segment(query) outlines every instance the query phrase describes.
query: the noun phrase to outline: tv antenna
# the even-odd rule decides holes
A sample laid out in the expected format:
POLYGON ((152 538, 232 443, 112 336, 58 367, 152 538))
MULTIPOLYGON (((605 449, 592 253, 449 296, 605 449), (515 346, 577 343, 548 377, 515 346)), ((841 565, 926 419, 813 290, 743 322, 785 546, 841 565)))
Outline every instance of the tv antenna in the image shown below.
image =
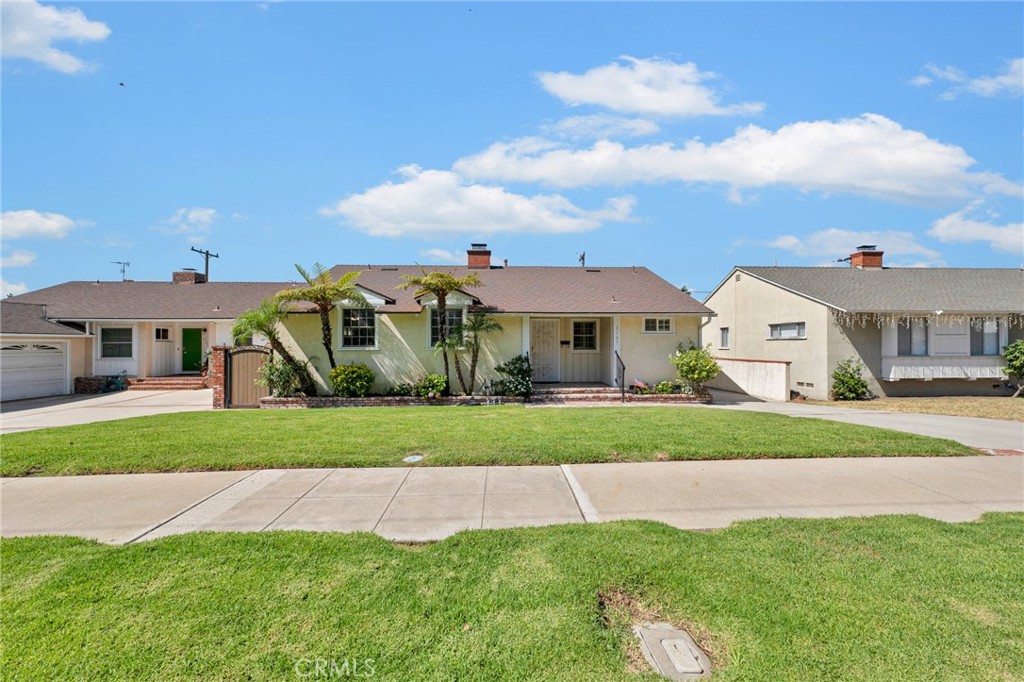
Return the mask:
POLYGON ((584 252, 586 251, 582 252, 578 255, 578 260, 581 266, 581 267, 585 267, 586 253, 584 252))
POLYGON ((219 258, 219 254, 212 253, 208 250, 201 250, 191 246, 191 251, 198 253, 204 256, 205 267, 204 268, 204 277, 207 282, 209 281, 209 260, 211 257, 215 258, 219 258))
POLYGON ((130 265, 130 262, 126 261, 111 261, 111 264, 116 264, 120 266, 122 281, 126 281, 126 273, 127 269, 130 265))

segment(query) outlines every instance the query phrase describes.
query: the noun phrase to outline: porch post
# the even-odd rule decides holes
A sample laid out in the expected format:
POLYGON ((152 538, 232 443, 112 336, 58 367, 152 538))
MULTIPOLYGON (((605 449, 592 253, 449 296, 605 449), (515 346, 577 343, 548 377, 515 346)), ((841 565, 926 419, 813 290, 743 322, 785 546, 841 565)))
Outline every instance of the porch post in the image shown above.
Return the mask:
POLYGON ((615 353, 621 353, 621 339, 620 316, 612 316, 612 330, 613 352, 610 357, 611 377, 611 385, 619 388, 618 377, 618 364, 615 353))
POLYGON ((522 316, 522 355, 529 357, 531 329, 530 328, 530 316, 522 316))

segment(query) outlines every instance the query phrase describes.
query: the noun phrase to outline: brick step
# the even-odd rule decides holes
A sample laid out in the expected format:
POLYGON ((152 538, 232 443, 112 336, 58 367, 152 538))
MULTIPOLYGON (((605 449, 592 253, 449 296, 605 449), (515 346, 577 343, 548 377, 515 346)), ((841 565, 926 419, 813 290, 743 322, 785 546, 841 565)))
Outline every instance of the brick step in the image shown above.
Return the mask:
MULTIPOLYGON (((534 393, 531 398, 531 403, 538 404, 594 403, 621 404, 621 392, 615 392, 611 393, 604 392, 600 393, 550 393, 540 394, 534 393)), ((627 392, 625 398, 626 403, 697 403, 708 402, 708 399, 699 399, 692 396, 680 394, 656 394, 636 395, 627 392)))
POLYGON ((128 390, 198 390, 206 388, 205 378, 199 376, 189 377, 162 377, 132 378, 128 380, 128 390))

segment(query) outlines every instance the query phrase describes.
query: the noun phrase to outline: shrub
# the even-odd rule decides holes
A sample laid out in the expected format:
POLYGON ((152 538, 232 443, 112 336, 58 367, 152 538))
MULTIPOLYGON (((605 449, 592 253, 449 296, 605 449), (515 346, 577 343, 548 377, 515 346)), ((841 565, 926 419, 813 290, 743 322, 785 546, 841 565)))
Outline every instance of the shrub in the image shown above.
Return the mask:
POLYGON ((416 387, 414 384, 406 383, 401 383, 396 385, 385 388, 383 395, 388 396, 412 396, 416 395, 416 387))
POLYGON ((532 392, 532 368, 528 358, 524 355, 519 355, 495 367, 495 371, 503 378, 493 383, 493 394, 503 396, 529 398, 532 392))
POLYGON ((633 393, 639 395, 650 394, 652 391, 651 387, 645 382, 638 378, 633 381, 632 388, 633 393))
POLYGON ((703 393, 703 384, 717 376, 720 371, 720 367, 714 359, 710 352, 711 346, 710 344, 703 348, 696 347, 691 344, 685 351, 680 343, 676 351, 670 358, 684 387, 689 388, 691 393, 703 393))
POLYGON ((668 381, 662 381, 657 384, 654 388, 654 392, 658 394, 671 394, 675 392, 676 388, 674 382, 668 381))
POLYGON ((373 371, 364 363, 340 364, 330 371, 329 378, 336 395, 344 397, 365 397, 371 389, 375 375, 373 371))
POLYGON ((1006 370, 1007 374, 1016 377, 1018 385, 1018 390, 1014 393, 1014 397, 1024 394, 1024 390, 1020 389, 1024 384, 1024 340, 1017 340, 1005 347, 1003 353, 1003 357, 1007 364, 1006 370))
POLYGON ((429 374, 417 381, 414 387, 415 394, 423 398, 431 398, 440 397, 447 385, 447 379, 445 375, 439 374, 429 374))
POLYGON ((855 358, 848 358, 838 363, 832 375, 833 383, 831 394, 833 400, 840 401, 863 400, 868 397, 867 383, 862 376, 863 364, 855 358))
POLYGON ((300 378, 293 367, 276 356, 266 360, 261 364, 256 382, 259 385, 268 387, 273 397, 293 397, 302 394, 300 378))

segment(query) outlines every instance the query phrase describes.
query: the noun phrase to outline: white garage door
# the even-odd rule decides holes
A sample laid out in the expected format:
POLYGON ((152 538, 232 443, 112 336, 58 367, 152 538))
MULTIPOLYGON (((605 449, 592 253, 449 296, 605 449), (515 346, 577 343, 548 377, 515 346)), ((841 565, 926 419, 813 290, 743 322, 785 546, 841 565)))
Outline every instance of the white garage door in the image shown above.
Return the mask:
POLYGON ((65 393, 65 352, 63 344, 29 344, 4 345, 0 351, 0 400, 5 400, 53 395, 65 393))

